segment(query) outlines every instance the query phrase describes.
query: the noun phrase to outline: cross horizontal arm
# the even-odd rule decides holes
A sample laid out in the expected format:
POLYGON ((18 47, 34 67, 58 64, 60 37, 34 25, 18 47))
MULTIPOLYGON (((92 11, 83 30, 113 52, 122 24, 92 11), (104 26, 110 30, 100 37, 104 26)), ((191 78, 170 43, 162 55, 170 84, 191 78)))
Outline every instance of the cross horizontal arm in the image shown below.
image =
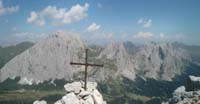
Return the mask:
POLYGON ((70 62, 71 65, 87 65, 84 63, 82 63, 70 62))
POLYGON ((87 64, 88 66, 92 66, 103 67, 103 65, 93 64, 87 64))
POLYGON ((90 66, 103 67, 103 65, 93 64, 86 63, 82 63, 70 62, 71 65, 83 65, 90 66))

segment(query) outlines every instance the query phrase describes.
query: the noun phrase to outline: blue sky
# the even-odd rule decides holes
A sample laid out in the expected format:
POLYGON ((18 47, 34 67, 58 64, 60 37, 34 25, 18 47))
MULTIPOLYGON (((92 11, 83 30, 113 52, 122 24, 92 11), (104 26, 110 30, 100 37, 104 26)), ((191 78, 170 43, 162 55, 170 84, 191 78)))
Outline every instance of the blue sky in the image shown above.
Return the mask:
POLYGON ((200 45, 200 5, 200 0, 84 0, 16 0, 0 0, 0 44, 11 44, 23 41, 30 40, 37 40, 42 38, 54 32, 59 31, 73 31, 79 33, 81 37, 91 43, 95 42, 99 43, 112 40, 123 41, 143 42, 154 41, 160 42, 177 41, 187 44, 200 45))

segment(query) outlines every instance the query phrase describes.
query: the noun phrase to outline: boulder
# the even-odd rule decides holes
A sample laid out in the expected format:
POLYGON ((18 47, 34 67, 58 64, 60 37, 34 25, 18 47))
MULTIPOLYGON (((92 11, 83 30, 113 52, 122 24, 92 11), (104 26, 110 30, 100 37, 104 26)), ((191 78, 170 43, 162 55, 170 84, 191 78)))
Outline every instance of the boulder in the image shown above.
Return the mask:
POLYGON ((74 92, 76 94, 77 94, 81 91, 82 87, 82 83, 80 82, 72 82, 74 83, 65 84, 64 86, 65 90, 67 93, 74 92))
POLYGON ((43 100, 39 101, 40 100, 37 100, 32 103, 34 104, 47 104, 47 102, 43 100))
POLYGON ((87 82, 87 89, 93 89, 91 90, 96 89, 97 85, 97 83, 95 82, 87 82))
POLYGON ((62 97, 63 98, 59 100, 54 103, 55 104, 80 104, 80 102, 76 95, 72 92, 68 94, 66 94, 66 95, 62 97))
POLYGON ((200 77, 193 76, 189 76, 188 80, 187 81, 187 87, 186 85, 187 91, 191 91, 200 90, 200 77))
POLYGON ((190 80, 194 82, 200 82, 200 77, 193 76, 189 76, 190 80))
POLYGON ((187 90, 185 90, 185 86, 181 86, 177 88, 174 92, 175 93, 183 93, 187 90))

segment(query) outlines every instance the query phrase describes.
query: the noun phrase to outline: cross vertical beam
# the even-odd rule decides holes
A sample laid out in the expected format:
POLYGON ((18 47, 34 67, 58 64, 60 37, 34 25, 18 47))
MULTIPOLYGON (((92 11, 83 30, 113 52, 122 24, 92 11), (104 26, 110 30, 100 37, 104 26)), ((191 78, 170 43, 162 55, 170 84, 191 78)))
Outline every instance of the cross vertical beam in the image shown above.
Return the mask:
POLYGON ((86 49, 85 58, 85 83, 84 88, 86 91, 87 87, 87 68, 88 66, 87 61, 88 53, 88 49, 86 49))
POLYGON ((92 64, 88 63, 88 49, 86 49, 85 52, 85 63, 82 63, 70 62, 71 65, 84 65, 85 67, 85 74, 84 83, 85 81, 84 86, 84 90, 87 90, 87 67, 90 66, 99 67, 103 67, 102 63, 101 65, 97 64, 92 64))

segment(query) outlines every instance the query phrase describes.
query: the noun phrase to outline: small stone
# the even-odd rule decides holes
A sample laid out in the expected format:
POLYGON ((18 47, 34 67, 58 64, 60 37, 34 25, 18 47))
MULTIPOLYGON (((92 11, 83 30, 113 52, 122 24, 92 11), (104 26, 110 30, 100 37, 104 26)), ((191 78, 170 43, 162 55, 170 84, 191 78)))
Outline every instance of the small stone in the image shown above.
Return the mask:
POLYGON ((177 88, 174 92, 175 93, 184 93, 185 91, 185 86, 181 86, 177 88))
POLYGON ((95 82, 88 82, 87 85, 87 89, 96 89, 97 85, 97 83, 95 82))
POLYGON ((71 83, 64 85, 65 90, 67 93, 74 92, 76 94, 77 94, 81 91, 82 85, 80 82, 74 82, 72 83, 71 83))

